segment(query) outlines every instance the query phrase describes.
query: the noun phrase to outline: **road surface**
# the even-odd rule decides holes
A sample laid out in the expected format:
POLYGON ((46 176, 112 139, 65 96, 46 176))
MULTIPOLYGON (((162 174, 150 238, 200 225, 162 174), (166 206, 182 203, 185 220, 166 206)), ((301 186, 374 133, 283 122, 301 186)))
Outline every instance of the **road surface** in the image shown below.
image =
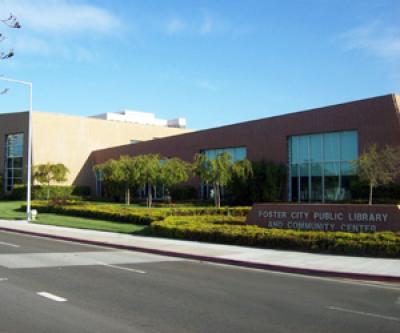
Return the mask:
POLYGON ((186 332, 284 332, 325 333, 334 332, 391 333, 400 332, 400 286, 318 278, 225 266, 129 251, 124 251, 5 232, 0 232, 0 332, 10 333, 19 332, 97 332, 169 332, 173 333, 186 332))

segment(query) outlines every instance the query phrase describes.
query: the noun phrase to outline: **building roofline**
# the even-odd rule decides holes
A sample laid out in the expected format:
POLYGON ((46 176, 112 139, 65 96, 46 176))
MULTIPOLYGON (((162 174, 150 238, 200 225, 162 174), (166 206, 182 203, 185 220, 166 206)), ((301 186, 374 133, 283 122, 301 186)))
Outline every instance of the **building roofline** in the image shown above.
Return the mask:
POLYGON ((242 124, 246 124, 255 122, 268 120, 277 118, 281 118, 294 115, 311 112, 322 111, 327 109, 336 108, 346 105, 350 105, 354 104, 367 102, 371 100, 377 100, 389 97, 390 95, 392 98, 392 100, 394 95, 400 96, 397 94, 392 93, 390 94, 381 95, 362 99, 361 99, 344 102, 311 108, 298 111, 294 111, 282 114, 259 118, 251 120, 236 123, 225 125, 210 128, 206 129, 202 129, 195 132, 200 132, 212 129, 216 129, 228 127, 237 125, 242 124))
MULTIPOLYGON (((118 124, 122 126, 150 128, 158 129, 163 128, 175 130, 181 130, 185 132, 191 132, 195 131, 194 129, 186 128, 173 127, 153 125, 149 124, 142 124, 130 122, 119 122, 87 116, 83 116, 63 113, 51 112, 45 111, 33 110, 32 113, 35 114, 45 115, 47 114, 51 116, 67 117, 71 118, 82 119, 91 121, 95 121, 108 123, 118 124)), ((4 113, 0 113, 0 116, 12 115, 28 113, 30 111, 15 111, 17 112, 4 113)), ((175 134, 178 135, 180 134, 175 134)))
MULTIPOLYGON (((223 129, 237 126, 246 125, 262 121, 272 120, 292 116, 296 116, 300 114, 322 111, 329 109, 338 108, 345 105, 349 106, 354 104, 363 103, 374 100, 378 100, 388 98, 392 98, 394 104, 394 93, 388 94, 382 95, 361 99, 335 104, 297 111, 287 113, 273 116, 260 118, 252 120, 214 127, 209 128, 205 129, 202 129, 192 132, 172 135, 167 137, 160 138, 160 140, 167 140, 179 135, 180 137, 188 135, 196 135, 208 131, 220 130, 223 129)), ((104 151, 120 147, 130 146, 130 144, 123 145, 112 147, 96 150, 94 152, 104 151)), ((137 145, 146 144, 150 141, 145 142, 137 143, 137 145)))
POLYGON ((12 115, 28 113, 30 111, 16 111, 16 112, 0 113, 0 116, 8 116, 12 115))

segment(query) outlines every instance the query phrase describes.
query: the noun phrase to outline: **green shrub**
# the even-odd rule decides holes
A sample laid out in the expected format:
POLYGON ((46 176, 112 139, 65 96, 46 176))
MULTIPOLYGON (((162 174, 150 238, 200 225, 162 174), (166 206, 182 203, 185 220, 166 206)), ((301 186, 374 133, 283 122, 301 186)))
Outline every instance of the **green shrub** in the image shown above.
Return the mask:
POLYGON ((270 229, 246 225, 238 221, 224 221, 219 217, 169 217, 162 221, 156 221, 151 224, 151 233, 157 236, 229 244, 301 251, 323 253, 400 258, 400 236, 392 232, 366 233, 323 232, 270 229))
POLYGON ((224 201, 234 205, 248 205, 257 202, 272 202, 284 200, 284 191, 286 187, 286 167, 282 164, 266 161, 253 161, 252 166, 253 174, 246 180, 234 176, 226 189, 226 197, 224 201))
POLYGON ((245 223, 246 217, 242 216, 217 215, 200 215, 198 216, 171 216, 167 217, 164 221, 168 223, 174 222, 172 223, 179 225, 183 225, 196 223, 201 224, 211 224, 220 225, 224 224, 233 225, 244 225, 245 223))
POLYGON ((4 191, 4 187, 3 178, 4 180, 2 173, 0 173, 0 196, 2 196, 4 191))
MULTIPOLYGON (((91 218, 148 225, 152 222, 161 220, 169 216, 195 216, 197 217, 207 215, 218 216, 219 221, 244 221, 251 207, 246 207, 224 208, 218 209, 211 207, 191 207, 169 208, 150 208, 126 206, 111 204, 93 204, 86 202, 59 200, 53 200, 51 201, 37 201, 32 202, 32 208, 37 210, 42 213, 53 213, 57 214, 91 218)), ((202 220, 206 222, 207 218, 202 220)))
POLYGON ((169 191, 172 201, 187 201, 194 200, 198 199, 199 196, 197 191, 195 187, 188 185, 177 185, 169 187, 169 191))
MULTIPOLYGON (((65 199, 63 200, 72 199, 81 199, 90 196, 90 187, 86 186, 50 186, 50 198, 55 199, 65 199)), ((15 185, 13 189, 10 193, 5 194, 5 198, 11 200, 26 200, 26 185, 15 185)), ((47 197, 47 189, 48 188, 36 185, 32 187, 32 199, 37 200, 45 200, 47 197)))
POLYGON ((107 204, 101 205, 89 204, 77 202, 67 202, 63 201, 59 202, 55 201, 49 202, 42 201, 44 202, 32 202, 32 209, 36 209, 41 213, 51 213, 72 216, 83 217, 129 223, 147 225, 154 221, 162 220, 166 216, 166 212, 160 209, 134 208, 127 207, 116 205, 111 205, 107 204))
POLYGON ((250 207, 220 208, 204 207, 152 208, 148 208, 111 204, 97 204, 75 201, 55 200, 50 202, 44 201, 32 201, 32 207, 40 212, 91 218, 138 224, 150 225, 150 234, 156 236, 228 244, 322 253, 384 257, 400 258, 400 233, 387 232, 369 233, 359 233, 303 231, 261 228, 244 224, 250 207))
MULTIPOLYGON (((374 203, 387 203, 398 202, 400 199, 400 183, 393 183, 387 185, 381 186, 377 186, 374 190, 374 203)), ((350 184, 350 188, 352 199, 355 200, 366 202, 368 201, 369 193, 369 185, 367 182, 359 180, 359 177, 354 177, 350 184)))
POLYGON ((214 215, 238 216, 247 216, 251 208, 252 207, 228 207, 216 208, 211 206, 209 207, 178 207, 168 208, 167 216, 193 216, 214 215))

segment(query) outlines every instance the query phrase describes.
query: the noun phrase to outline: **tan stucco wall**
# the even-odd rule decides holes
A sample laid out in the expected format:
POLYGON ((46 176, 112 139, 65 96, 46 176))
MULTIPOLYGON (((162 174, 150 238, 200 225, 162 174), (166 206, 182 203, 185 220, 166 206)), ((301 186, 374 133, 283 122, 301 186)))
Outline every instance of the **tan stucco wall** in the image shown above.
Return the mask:
POLYGON ((400 121, 400 95, 398 94, 394 94, 393 97, 394 97, 395 105, 399 118, 400 121))
POLYGON ((93 180, 92 171, 92 167, 89 162, 89 157, 92 151, 103 148, 126 144, 133 140, 137 140, 144 141, 153 139, 155 137, 162 137, 184 133, 190 131, 185 129, 173 128, 134 124, 90 118, 66 115, 37 112, 33 112, 33 164, 35 165, 49 162, 65 164, 70 169, 68 184, 83 185, 92 185, 93 180))

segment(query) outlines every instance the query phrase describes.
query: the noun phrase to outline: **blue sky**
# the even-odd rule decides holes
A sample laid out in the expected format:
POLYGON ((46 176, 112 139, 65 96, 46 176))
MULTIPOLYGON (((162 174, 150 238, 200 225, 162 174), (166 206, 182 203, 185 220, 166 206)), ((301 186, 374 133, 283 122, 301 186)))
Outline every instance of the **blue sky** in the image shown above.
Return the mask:
MULTIPOLYGON (((34 82, 34 110, 84 115, 118 111, 125 108, 155 113, 160 118, 186 117, 189 127, 199 129, 266 117, 321 106, 400 91, 400 1, 336 0, 153 0, 145 1, 123 0, 104 1, 42 0, 0 0, 0 15, 6 18, 11 10, 17 16, 23 28, 19 30, 12 30, 0 25, 0 32, 8 37, 0 44, 2 51, 14 47, 15 57, 0 62, 0 74, 34 82)), ((6 87, 11 88, 7 95, 0 95, 0 112, 10 112, 27 109, 27 91, 18 86, 0 83, 0 90, 6 87)))

